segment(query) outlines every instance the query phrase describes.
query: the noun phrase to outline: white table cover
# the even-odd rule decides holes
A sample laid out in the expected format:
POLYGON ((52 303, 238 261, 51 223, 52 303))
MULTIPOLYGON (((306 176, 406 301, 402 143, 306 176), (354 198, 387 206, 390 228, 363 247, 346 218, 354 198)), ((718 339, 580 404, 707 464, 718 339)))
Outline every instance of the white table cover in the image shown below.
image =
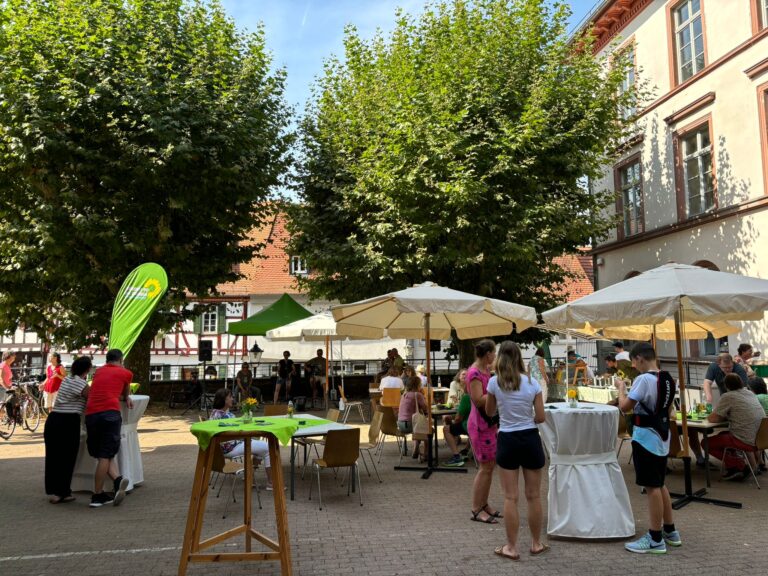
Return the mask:
POLYGON ((566 403, 547 404, 555 408, 546 410, 546 422, 540 425, 541 434, 550 457, 547 531, 549 535, 579 538, 613 538, 628 537, 635 534, 635 526, 627 489, 615 452, 619 413, 617 407, 595 404, 569 409, 566 403))
MULTIPOLYGON (((134 486, 142 484, 144 480, 137 426, 148 405, 149 395, 131 395, 134 406, 130 411, 121 401, 122 426, 121 431, 121 445, 117 457, 120 473, 130 480, 127 490, 132 490, 134 486)), ((72 481, 72 491, 93 491, 94 475, 97 461, 88 455, 86 443, 87 435, 83 418, 81 425, 80 446, 72 481)), ((105 490, 110 491, 112 486, 105 485, 105 490)))

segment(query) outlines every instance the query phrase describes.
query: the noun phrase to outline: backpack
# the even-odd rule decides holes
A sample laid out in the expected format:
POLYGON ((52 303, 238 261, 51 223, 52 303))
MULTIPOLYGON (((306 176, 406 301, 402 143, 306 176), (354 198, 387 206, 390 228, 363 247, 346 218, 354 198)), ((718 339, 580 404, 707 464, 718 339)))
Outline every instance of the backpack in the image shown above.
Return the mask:
POLYGON ((668 440, 670 427, 669 409, 673 402, 676 392, 676 382, 667 371, 659 371, 657 377, 657 400, 656 405, 653 410, 647 406, 642 402, 638 402, 648 414, 635 414, 633 418, 633 425, 644 428, 650 428, 656 431, 665 443, 668 440))

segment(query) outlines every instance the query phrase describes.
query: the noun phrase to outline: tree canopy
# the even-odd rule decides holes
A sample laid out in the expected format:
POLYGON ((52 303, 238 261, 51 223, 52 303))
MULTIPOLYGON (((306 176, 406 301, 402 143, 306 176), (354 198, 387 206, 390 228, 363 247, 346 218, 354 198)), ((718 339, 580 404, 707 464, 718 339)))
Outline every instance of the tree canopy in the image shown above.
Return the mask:
POLYGON ((607 232, 615 222, 602 211, 614 199, 612 192, 586 189, 585 178, 599 174, 607 152, 624 134, 621 107, 630 105, 635 93, 620 90, 628 63, 619 58, 609 64, 594 58, 589 35, 575 43, 566 33, 568 7, 543 0, 458 0, 429 4, 419 16, 399 13, 394 31, 366 41, 351 27, 345 31, 345 57, 328 60, 300 128, 301 156, 297 179, 299 201, 291 207, 292 253, 306 257, 311 273, 303 282, 312 296, 351 301, 429 280, 461 290, 531 305, 542 311, 558 302, 567 272, 553 262, 555 257, 574 252, 607 232))
POLYGON ((260 247, 246 242, 247 235, 264 217, 272 189, 279 184, 288 164, 290 111, 283 100, 285 71, 273 70, 262 30, 240 33, 217 2, 174 0, 6 0, 0 3, 0 333, 23 324, 47 339, 75 348, 97 341, 108 332, 112 301, 127 273, 143 261, 155 261, 167 270, 170 286, 161 317, 168 325, 179 318, 172 313, 189 295, 210 295, 219 283, 236 279, 236 264, 249 260, 260 247))

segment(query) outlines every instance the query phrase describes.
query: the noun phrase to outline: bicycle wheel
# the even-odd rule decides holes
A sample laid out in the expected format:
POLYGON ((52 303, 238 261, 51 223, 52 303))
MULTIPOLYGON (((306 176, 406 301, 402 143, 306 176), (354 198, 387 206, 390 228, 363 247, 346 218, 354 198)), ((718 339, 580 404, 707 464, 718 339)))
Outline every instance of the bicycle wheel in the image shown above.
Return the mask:
POLYGON ((0 435, 3 439, 8 440, 12 435, 15 429, 16 423, 14 418, 10 416, 7 412, 5 402, 0 403, 0 435))
POLYGON ((25 402, 23 409, 23 419, 24 427, 31 432, 35 432, 39 426, 40 420, 40 408, 36 400, 30 397, 25 402))

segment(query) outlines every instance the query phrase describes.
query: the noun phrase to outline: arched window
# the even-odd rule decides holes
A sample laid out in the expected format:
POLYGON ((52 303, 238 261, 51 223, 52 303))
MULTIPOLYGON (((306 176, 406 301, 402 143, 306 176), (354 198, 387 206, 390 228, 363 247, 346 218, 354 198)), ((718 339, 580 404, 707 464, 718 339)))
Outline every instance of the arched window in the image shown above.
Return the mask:
POLYGON ((718 267, 713 263, 711 261, 705 260, 699 260, 695 262, 694 261, 693 265, 714 271, 720 271, 718 267))
POLYGON ((631 271, 625 275, 624 280, 628 280, 629 279, 640 275, 642 273, 641 272, 634 270, 632 271, 631 271))

